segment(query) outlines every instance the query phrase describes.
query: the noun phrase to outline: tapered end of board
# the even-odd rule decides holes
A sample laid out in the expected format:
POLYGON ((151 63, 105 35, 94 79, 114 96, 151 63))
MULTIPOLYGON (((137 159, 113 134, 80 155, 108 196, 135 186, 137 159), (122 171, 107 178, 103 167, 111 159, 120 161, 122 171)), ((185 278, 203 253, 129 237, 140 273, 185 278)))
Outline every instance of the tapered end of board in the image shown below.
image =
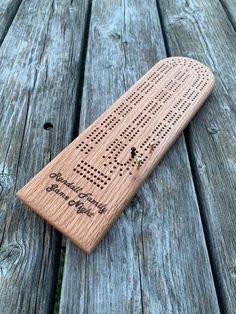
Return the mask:
POLYGON ((33 178, 17 193, 17 197, 58 230, 70 239, 84 251, 90 254, 120 215, 141 185, 203 104, 211 92, 215 83, 214 75, 205 65, 193 59, 181 57, 171 57, 161 61, 152 68, 89 127, 81 134, 33 178))

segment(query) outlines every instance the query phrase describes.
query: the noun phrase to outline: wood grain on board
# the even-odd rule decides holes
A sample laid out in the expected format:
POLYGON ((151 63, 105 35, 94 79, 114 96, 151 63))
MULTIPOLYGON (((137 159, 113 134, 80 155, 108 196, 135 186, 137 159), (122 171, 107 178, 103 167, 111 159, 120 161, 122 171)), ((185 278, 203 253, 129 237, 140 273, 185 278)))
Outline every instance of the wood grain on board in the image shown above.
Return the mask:
POLYGON ((204 65, 192 59, 177 57, 165 59, 156 64, 89 127, 17 193, 17 197, 60 231, 67 236, 86 252, 91 253, 133 197, 140 186, 202 105, 212 91, 214 84, 214 78, 210 70, 204 65))
MULTIPOLYGON (((5 37, 0 50, 0 101, 1 105, 0 134, 0 173, 0 207, 0 313, 51 313, 54 306, 54 297, 59 257, 61 236, 53 228, 16 200, 15 193, 23 185, 71 141, 75 126, 75 118, 77 110, 77 89, 80 76, 80 64, 86 20, 88 9, 88 1, 74 2, 43 0, 23 1, 5 37)), ((8 16, 12 15, 18 2, 6 1, 12 5, 9 9, 8 16)), ((6 30, 9 26, 3 27, 1 15, 0 26, 6 30)))

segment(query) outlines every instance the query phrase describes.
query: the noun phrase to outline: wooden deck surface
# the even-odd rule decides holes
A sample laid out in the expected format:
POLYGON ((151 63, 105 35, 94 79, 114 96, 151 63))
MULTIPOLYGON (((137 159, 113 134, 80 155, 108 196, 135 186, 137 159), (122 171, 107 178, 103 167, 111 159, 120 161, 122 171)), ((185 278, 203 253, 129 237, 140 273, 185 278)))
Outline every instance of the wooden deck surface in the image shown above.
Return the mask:
POLYGON ((157 0, 98 0, 71 1, 61 0, 0 0, 0 100, 1 106, 0 139, 0 313, 52 313, 55 309, 55 295, 58 284, 58 270, 62 249, 66 251, 59 306, 60 313, 103 313, 236 313, 236 83, 236 2, 232 0, 157 0), (136 195, 129 206, 99 245, 92 255, 88 256, 61 235, 29 209, 16 200, 15 193, 21 187, 103 112, 158 61, 166 57, 176 55, 192 57, 208 65, 215 75, 216 85, 213 93, 192 122, 136 195))

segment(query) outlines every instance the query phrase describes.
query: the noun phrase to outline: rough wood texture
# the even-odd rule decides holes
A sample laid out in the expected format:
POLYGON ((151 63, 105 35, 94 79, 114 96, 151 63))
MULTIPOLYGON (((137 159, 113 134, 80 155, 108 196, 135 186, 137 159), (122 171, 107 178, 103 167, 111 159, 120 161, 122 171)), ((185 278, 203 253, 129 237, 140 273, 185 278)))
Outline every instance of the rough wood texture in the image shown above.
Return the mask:
MULTIPOLYGON (((235 31, 236 31, 236 4, 235 0, 219 0, 222 5, 224 10, 235 31)), ((224 12, 221 10, 222 13, 226 20, 225 22, 227 21, 227 17, 226 19, 224 12)))
POLYGON ((154 66, 124 94, 99 117, 54 159, 46 166, 17 193, 17 197, 70 239, 88 254, 90 254, 130 202, 136 192, 171 146, 208 97, 214 87, 214 78, 210 70, 204 65, 190 58, 175 57, 163 59, 154 66))
POLYGON ((0 46, 7 32, 12 21, 15 16, 18 9, 21 3, 21 0, 0 0, 0 46))
MULTIPOLYGON (((236 38, 236 31, 229 20, 219 1, 204 1, 192 0, 187 5, 186 1, 159 1, 169 53, 173 55, 180 54, 195 58, 209 65, 213 69, 216 79, 216 87, 208 102, 190 125, 188 136, 188 140, 194 176, 195 176, 199 202, 216 284, 221 306, 225 313, 235 313, 236 303, 236 213, 235 189, 236 185, 236 123, 235 112, 236 94, 235 90, 236 72, 236 52, 235 48, 236 38)), ((231 0, 231 9, 234 4, 231 0)), ((230 0, 224 2, 230 4, 230 0)))
MULTIPOLYGON (((44 0, 32 0, 23 2, 3 42, 0 52, 0 97, 1 109, 0 130, 1 134, 0 159, 0 185, 1 189, 0 234, 1 247, 0 252, 0 313, 47 313, 52 311, 54 290, 56 279, 60 238, 57 232, 28 209, 16 201, 15 193, 23 185, 71 141, 76 113, 76 95, 80 72, 80 60, 84 29, 88 6, 87 1, 76 1, 72 2, 44 0), (49 130, 44 130, 44 123, 50 122, 54 127, 49 130)), ((45 128, 51 128, 48 123, 45 128)))
MULTIPOLYGON (((218 313, 219 311, 196 198, 183 137, 182 136, 146 182, 117 222, 92 255, 88 257, 69 241, 67 245, 65 267, 61 300, 61 313, 211 313, 218 313)), ((80 132, 89 125, 154 64, 165 56, 164 46, 155 1, 140 1, 126 3, 121 1, 93 1, 91 20, 80 123, 80 132)))

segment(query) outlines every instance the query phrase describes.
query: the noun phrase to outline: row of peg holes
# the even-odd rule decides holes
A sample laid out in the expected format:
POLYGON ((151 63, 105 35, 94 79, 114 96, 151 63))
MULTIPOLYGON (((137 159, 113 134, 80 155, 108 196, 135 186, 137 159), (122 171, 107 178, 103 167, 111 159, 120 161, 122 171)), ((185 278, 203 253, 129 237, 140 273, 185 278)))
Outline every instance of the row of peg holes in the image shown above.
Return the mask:
MULTIPOLYGON (((182 115, 177 112, 173 112, 173 110, 170 110, 163 119, 165 121, 169 124, 172 123, 172 125, 175 125, 177 121, 181 118, 182 115)), ((175 108, 179 109, 178 110, 182 109, 182 113, 184 113, 189 107, 192 103, 193 102, 188 102, 185 100, 182 105, 181 103, 183 99, 181 98, 174 107, 175 108), (178 105, 181 104, 181 106, 178 105)), ((192 95, 193 96, 191 100, 194 100, 199 94, 199 92, 196 92, 194 89, 190 94, 191 89, 188 89, 184 96, 185 98, 187 95, 187 99, 190 99, 192 95), (195 92, 195 96, 194 94, 195 92)), ((168 126, 170 127, 162 134, 161 139, 165 139, 164 138, 170 131, 172 127, 168 126)), ((150 142, 150 137, 151 136, 147 137, 145 141, 141 144, 141 148, 146 144, 149 139, 150 142)), ((164 125, 156 135, 160 135, 162 131, 163 132, 166 125, 164 125)), ((204 83, 203 85, 204 87, 208 84, 205 82, 205 84, 202 80, 198 85, 199 88, 203 82, 204 83)), ((154 149, 155 148, 159 145, 154 145, 154 149)), ((154 141, 157 139, 153 138, 152 141, 154 141)), ((156 143, 160 144, 160 140, 156 143)), ((147 146, 145 150, 149 150, 147 146)), ((151 132, 154 134, 155 132, 156 131, 151 132)), ((161 125, 160 123, 159 127, 161 125)))
POLYGON ((92 166, 88 163, 83 160, 81 160, 81 164, 77 164, 77 168, 74 168, 73 170, 78 173, 86 179, 101 189, 105 188, 104 187, 105 184, 106 186, 109 180, 110 182, 111 178, 99 170, 92 166))

